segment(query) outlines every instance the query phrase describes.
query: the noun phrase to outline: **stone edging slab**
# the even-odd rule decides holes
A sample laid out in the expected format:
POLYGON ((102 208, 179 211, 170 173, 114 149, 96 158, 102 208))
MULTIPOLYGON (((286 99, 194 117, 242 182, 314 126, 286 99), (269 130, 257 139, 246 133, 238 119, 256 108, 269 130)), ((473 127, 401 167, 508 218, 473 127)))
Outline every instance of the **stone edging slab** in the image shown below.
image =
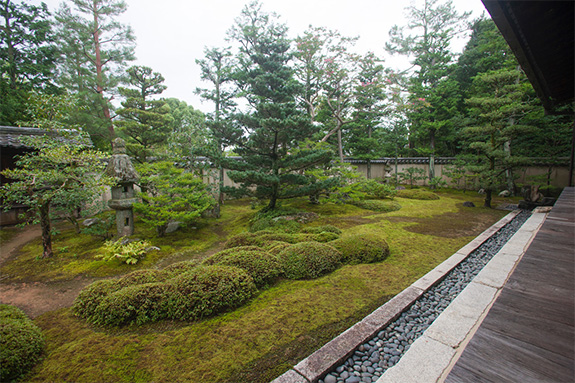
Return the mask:
POLYGON ((473 251, 516 216, 520 211, 513 211, 494 224, 454 254, 393 298, 360 321, 300 362, 292 369, 275 379, 271 383, 315 383, 323 376, 345 360, 362 344, 398 317, 406 309, 410 306, 425 292, 441 280, 473 251))

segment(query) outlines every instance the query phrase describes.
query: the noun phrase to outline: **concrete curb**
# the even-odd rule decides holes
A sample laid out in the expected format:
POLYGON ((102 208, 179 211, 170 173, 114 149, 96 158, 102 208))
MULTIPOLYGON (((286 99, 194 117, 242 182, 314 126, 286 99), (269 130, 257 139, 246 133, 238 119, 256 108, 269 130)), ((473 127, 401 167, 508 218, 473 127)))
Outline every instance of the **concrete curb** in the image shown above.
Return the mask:
MULTIPOLYGON (((275 379, 271 383, 314 383, 343 362, 363 343, 374 336, 410 306, 425 292, 441 280, 473 251, 516 216, 520 211, 513 211, 494 224, 446 260, 369 315, 300 362, 292 369, 275 379)), ((410 349, 415 345, 417 340, 410 349)))

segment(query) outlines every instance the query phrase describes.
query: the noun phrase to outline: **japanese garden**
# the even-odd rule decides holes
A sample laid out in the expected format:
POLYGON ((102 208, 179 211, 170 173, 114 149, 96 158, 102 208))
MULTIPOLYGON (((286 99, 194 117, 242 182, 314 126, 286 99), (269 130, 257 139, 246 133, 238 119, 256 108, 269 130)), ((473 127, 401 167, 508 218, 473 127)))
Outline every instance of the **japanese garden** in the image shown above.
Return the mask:
MULTIPOLYGON (((547 113, 503 36, 488 15, 475 19, 443 0, 418 0, 405 8, 405 20, 381 33, 381 45, 362 53, 355 47, 360 36, 347 36, 323 26, 312 26, 297 36, 263 1, 248 2, 227 31, 228 46, 207 48, 195 62, 202 72, 190 92, 199 95, 211 109, 208 114, 180 99, 163 97, 165 77, 151 67, 134 64, 136 41, 132 28, 119 20, 128 7, 124 0, 64 0, 56 10, 19 0, 0 0, 0 142, 2 153, 0 287, 0 382, 270 382, 402 291, 520 205, 552 204, 564 188, 571 149, 573 104, 563 105, 556 114, 547 113), (410 64, 401 70, 387 67, 384 55, 404 57, 410 64), (451 49, 452 40, 463 35, 467 41, 461 53, 451 49)), ((373 382, 393 363, 374 365, 373 382)))

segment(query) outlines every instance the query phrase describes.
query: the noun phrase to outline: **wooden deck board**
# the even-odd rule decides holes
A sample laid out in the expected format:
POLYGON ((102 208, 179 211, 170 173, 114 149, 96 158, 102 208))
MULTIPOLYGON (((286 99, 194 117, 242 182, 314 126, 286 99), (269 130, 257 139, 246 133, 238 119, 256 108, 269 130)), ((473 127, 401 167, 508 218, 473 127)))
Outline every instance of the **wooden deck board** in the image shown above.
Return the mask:
POLYGON ((575 244, 575 188, 566 188, 549 215, 478 330, 445 380, 446 383, 466 382, 529 383, 551 382, 570 383, 575 382, 575 244))

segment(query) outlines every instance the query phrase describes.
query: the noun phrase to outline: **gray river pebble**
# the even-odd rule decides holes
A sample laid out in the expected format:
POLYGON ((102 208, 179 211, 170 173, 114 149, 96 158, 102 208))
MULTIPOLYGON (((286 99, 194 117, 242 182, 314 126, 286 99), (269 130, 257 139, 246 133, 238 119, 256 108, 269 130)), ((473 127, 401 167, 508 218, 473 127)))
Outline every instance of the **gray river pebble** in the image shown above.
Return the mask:
POLYGON ((384 372, 388 368, 396 364, 414 340, 419 337, 448 305, 457 296, 530 216, 530 212, 523 211, 468 256, 461 264, 456 267, 438 284, 423 294, 416 302, 385 328, 378 332, 376 336, 358 347, 354 354, 323 379, 319 383, 368 383, 375 382, 384 372))

